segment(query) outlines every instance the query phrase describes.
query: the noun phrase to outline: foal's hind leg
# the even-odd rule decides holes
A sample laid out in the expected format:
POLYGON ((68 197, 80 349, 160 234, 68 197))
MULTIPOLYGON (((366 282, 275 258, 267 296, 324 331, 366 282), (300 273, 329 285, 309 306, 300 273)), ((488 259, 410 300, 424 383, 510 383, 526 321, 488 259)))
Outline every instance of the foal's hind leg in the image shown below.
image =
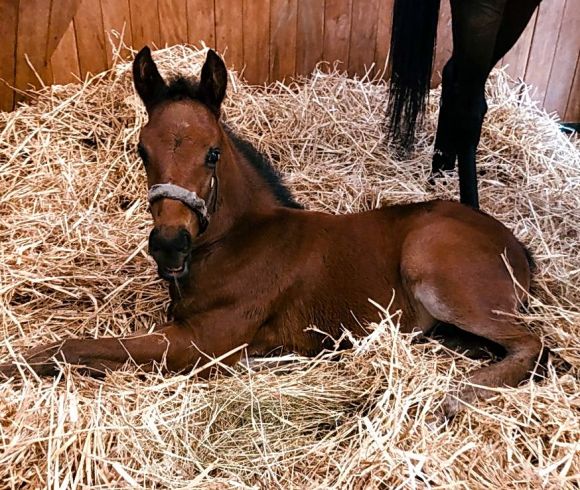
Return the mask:
POLYGON ((465 388, 456 396, 448 395, 444 407, 447 416, 453 416, 461 406, 461 401, 469 403, 492 396, 493 392, 484 387, 517 386, 534 368, 543 347, 539 338, 511 317, 496 312, 513 313, 517 306, 517 298, 507 272, 503 273, 487 274, 465 267, 464 273, 451 278, 448 270, 461 270, 460 264, 455 264, 456 268, 448 267, 437 275, 417 283, 414 288, 415 295, 427 310, 435 319, 453 324, 464 330, 497 343, 506 350, 506 357, 499 362, 481 368, 472 373, 469 380, 471 385, 465 388), (477 280, 466 280, 467 277, 477 277, 477 280))

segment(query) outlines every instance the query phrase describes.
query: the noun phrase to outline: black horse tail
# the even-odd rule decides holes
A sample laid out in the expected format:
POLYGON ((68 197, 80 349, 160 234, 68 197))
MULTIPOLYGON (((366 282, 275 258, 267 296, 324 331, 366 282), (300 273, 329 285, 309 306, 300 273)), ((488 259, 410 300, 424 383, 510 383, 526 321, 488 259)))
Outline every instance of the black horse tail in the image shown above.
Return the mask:
POLYGON ((421 122, 430 85, 434 48, 436 37, 440 0, 395 0, 390 50, 392 63, 392 71, 386 121, 386 131, 395 147, 404 153, 413 147, 416 127, 421 122))

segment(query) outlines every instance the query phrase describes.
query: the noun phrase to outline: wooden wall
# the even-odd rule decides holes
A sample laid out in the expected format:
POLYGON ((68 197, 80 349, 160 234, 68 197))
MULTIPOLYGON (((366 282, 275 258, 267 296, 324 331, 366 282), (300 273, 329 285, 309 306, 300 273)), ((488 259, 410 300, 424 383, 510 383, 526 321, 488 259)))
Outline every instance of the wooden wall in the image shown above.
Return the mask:
MULTIPOLYGON (((112 50, 107 35, 112 30, 123 31, 123 41, 138 50, 145 44, 160 46, 182 43, 198 44, 200 40, 226 54, 227 63, 243 71, 249 82, 257 83, 310 72, 319 60, 340 60, 350 74, 361 73, 373 62, 382 68, 388 55, 393 0, 0 0, 0 78, 19 89, 53 83, 66 83, 105 69, 111 64, 112 50)), ((550 111, 556 111, 565 121, 580 121, 580 0, 544 0, 517 45, 500 63, 510 65, 509 72, 535 86, 537 99, 550 111)), ((451 50, 449 0, 442 0, 435 66, 440 71, 451 50)), ((0 108, 8 110, 23 96, 14 92, 5 84, 0 82, 0 108)), ((436 73, 434 83, 440 79, 436 73)))

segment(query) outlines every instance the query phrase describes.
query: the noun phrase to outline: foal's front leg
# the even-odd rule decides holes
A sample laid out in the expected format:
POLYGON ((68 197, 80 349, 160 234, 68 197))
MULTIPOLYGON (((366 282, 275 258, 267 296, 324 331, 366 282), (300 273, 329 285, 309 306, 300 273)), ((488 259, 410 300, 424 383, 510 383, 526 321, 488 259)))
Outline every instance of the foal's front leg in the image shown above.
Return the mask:
MULTIPOLYGON (((69 363, 80 367, 88 373, 95 376, 102 375, 107 370, 120 369, 128 360, 132 360, 147 370, 152 369, 155 364, 166 361, 167 370, 178 370, 187 367, 191 348, 187 345, 192 339, 187 329, 180 328, 177 324, 168 324, 151 334, 139 334, 128 337, 110 337, 94 339, 68 339, 58 343, 41 346, 31 350, 24 356, 27 363, 38 375, 55 375, 58 371, 57 361, 69 363)), ((0 365, 0 373, 9 376, 17 374, 18 370, 15 364, 0 365)))
MULTIPOLYGON (((68 339, 61 342, 33 349, 24 356, 31 368, 39 375, 55 375, 58 371, 57 360, 78 366, 89 375, 101 376, 108 370, 120 369, 127 361, 132 361, 146 371, 152 371, 158 363, 164 371, 177 372, 192 367, 199 362, 203 364, 213 356, 220 356, 240 345, 211 345, 199 334, 203 329, 197 331, 189 326, 183 326, 176 323, 170 323, 149 334, 139 334, 128 337, 110 337, 95 339, 68 339)), ((2 364, 0 368, 0 373, 9 378, 18 374, 18 367, 13 364, 2 364)), ((237 360, 235 354, 224 359, 225 364, 231 364, 237 360)))

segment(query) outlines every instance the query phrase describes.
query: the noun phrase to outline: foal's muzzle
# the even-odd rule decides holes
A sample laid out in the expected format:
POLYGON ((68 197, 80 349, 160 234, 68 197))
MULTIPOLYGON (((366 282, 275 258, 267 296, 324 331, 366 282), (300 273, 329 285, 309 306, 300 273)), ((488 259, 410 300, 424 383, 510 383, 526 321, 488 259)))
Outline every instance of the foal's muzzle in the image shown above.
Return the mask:
POLYGON ((185 228, 167 227, 156 227, 152 231, 149 237, 149 252, 157 263, 159 276, 164 279, 170 281, 182 279, 189 273, 189 262, 192 245, 192 238, 189 232, 185 228))
MULTIPOLYGON (((188 274, 190 257, 194 237, 184 227, 170 226, 158 226, 151 232, 149 240, 149 251, 157 263, 159 275, 163 278, 170 281, 183 278, 188 274)), ((149 189, 148 198, 150 205, 159 200, 164 199, 179 201, 190 209, 198 217, 198 235, 204 232, 209 223, 209 215, 205 200, 199 197, 196 192, 171 183, 155 184, 149 189)), ((214 181, 215 177, 212 177, 212 192, 210 196, 215 198, 214 181)))

